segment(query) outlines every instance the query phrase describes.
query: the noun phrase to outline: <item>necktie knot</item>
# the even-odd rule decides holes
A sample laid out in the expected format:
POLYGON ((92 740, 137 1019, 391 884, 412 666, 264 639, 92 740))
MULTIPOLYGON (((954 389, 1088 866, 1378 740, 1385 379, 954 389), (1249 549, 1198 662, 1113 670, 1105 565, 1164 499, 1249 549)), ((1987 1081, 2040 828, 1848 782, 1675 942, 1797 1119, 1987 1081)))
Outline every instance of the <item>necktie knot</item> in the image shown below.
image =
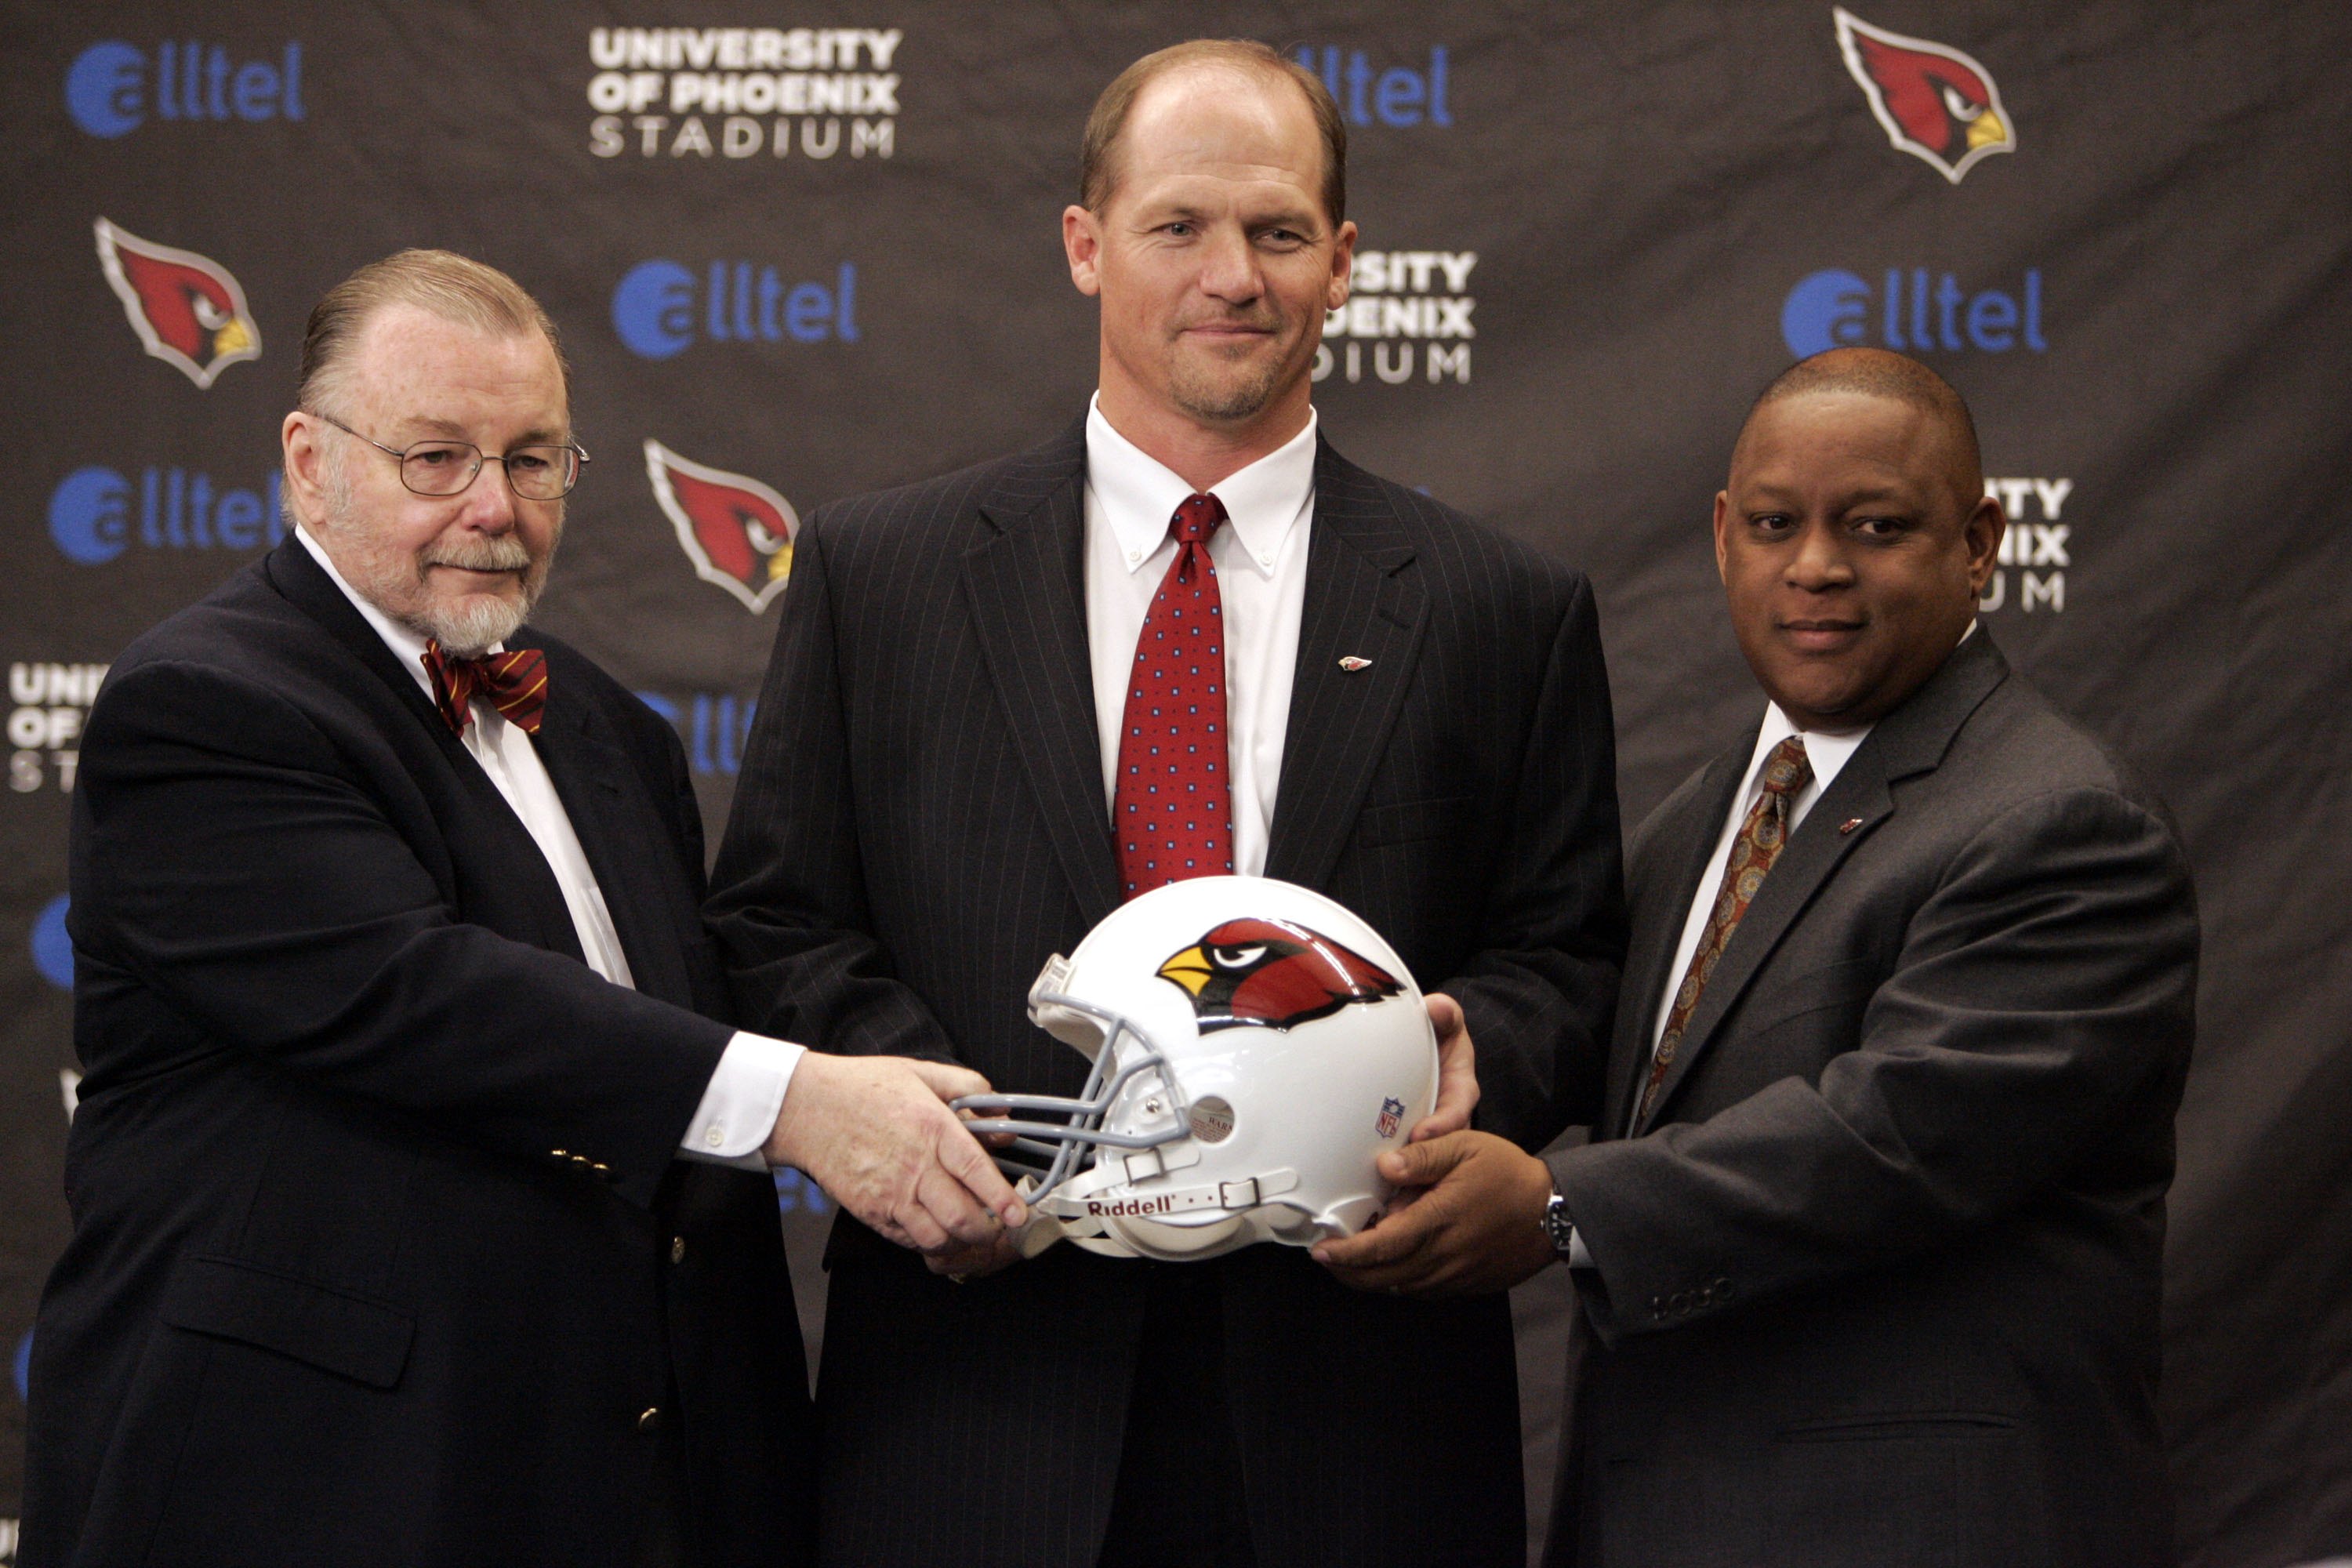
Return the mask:
POLYGON ((1799 793, 1811 781, 1812 773, 1801 735, 1790 735, 1779 742, 1768 758, 1760 780, 1760 787, 1769 795, 1790 796, 1799 793))
POLYGON ((422 659, 431 679, 436 709, 454 733, 462 736, 470 717, 470 700, 477 694, 483 696, 501 716, 533 735, 539 731, 549 686, 543 650, 530 647, 464 659, 446 655, 436 640, 430 640, 422 659))
POLYGON ((1205 542, 1228 515, 1221 500, 1213 494, 1193 494, 1180 504, 1171 520, 1171 533, 1181 545, 1205 542))

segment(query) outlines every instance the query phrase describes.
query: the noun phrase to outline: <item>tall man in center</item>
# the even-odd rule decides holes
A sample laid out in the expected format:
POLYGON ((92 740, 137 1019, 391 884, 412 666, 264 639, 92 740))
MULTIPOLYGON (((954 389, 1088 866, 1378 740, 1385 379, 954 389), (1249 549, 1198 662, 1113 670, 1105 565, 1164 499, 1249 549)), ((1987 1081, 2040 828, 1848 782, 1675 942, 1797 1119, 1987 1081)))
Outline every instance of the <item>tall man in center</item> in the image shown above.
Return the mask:
MULTIPOLYGON (((954 1058, 1011 1092, 1074 1093, 1087 1063, 1026 1021, 1024 998, 1039 968, 1129 897, 1187 875, 1258 873, 1318 889, 1369 920, 1427 987, 1453 1068, 1475 1040, 1479 1126, 1534 1148, 1558 1130, 1553 1087, 1601 1050, 1624 942, 1610 711, 1591 592, 1582 576, 1349 462, 1319 437, 1309 382, 1325 311, 1345 301, 1357 230, 1344 220, 1344 126, 1322 84, 1261 45, 1189 43, 1139 60, 1103 92, 1084 135, 1080 200, 1062 219, 1072 280, 1100 303, 1099 391, 1084 416, 1041 447, 917 486, 822 508, 804 524, 711 908, 750 1026, 836 1050, 954 1058), (1175 696, 1136 654, 1170 637, 1198 651, 1165 678, 1204 712, 1172 779, 1218 809, 1156 825, 1137 783, 1167 772, 1128 721, 1175 696)), ((1432 1304, 1349 1290, 1297 1248, 1264 1245, 1184 1265, 1104 1258, 1063 1246, 1020 1263, 1006 1251, 925 1265, 846 1220, 836 1226, 820 1399, 824 1429, 823 1562, 844 1564, 1226 1565, 1517 1563, 1525 1554, 1516 1373, 1505 1298, 1432 1304)))

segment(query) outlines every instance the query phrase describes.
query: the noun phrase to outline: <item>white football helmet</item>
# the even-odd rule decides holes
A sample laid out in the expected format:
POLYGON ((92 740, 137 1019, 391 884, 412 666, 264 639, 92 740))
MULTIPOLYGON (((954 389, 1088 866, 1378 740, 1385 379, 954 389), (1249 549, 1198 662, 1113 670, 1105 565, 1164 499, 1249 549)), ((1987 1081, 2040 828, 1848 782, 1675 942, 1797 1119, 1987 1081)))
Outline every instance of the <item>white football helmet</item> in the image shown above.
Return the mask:
POLYGON ((1014 1134, 1013 1148, 1043 1166, 999 1156, 1036 1215, 1019 1240, 1026 1256, 1066 1237, 1097 1252, 1176 1260, 1212 1257, 1262 1239, 1303 1246, 1360 1230, 1391 1194, 1374 1163, 1433 1108, 1439 1079, 1436 1045, 1421 991, 1396 954, 1369 925, 1332 900, 1295 885, 1263 878, 1210 877, 1173 883, 1132 900, 1098 923, 1070 957, 1051 957, 1030 993, 1031 1020, 1094 1062, 1081 1098, 1007 1094, 971 1097, 954 1102, 981 1115, 971 1131, 1014 1134))

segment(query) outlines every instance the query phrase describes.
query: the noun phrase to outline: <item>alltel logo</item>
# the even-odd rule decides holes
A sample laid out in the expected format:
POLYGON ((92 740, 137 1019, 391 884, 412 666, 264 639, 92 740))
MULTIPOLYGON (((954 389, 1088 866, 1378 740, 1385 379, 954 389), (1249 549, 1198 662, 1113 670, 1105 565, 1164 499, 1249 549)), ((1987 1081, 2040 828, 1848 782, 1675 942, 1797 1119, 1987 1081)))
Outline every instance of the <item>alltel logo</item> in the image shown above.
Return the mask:
POLYGON ((86 133, 110 139, 124 136, 153 116, 165 121, 303 121, 302 45, 289 40, 273 58, 236 59, 226 46, 191 39, 159 43, 152 52, 113 39, 91 45, 68 68, 65 87, 66 108, 74 121, 86 133))
POLYGON ((714 342, 858 342, 856 267, 842 261, 831 281, 788 283, 775 267, 743 261, 711 261, 702 275, 667 258, 640 262, 622 279, 612 299, 614 330, 626 348, 646 359, 665 359, 677 354, 700 337, 714 342))
POLYGON ((1817 271, 1800 280, 1785 298, 1780 321, 1789 351, 1801 358, 1838 346, 1872 344, 1910 353, 1975 352, 2000 353, 2021 348, 2038 353, 2049 349, 2043 332, 2043 285, 2038 268, 2025 269, 2019 288, 1969 289, 1949 271, 1933 275, 1927 268, 1888 268, 1879 287, 1859 274, 1840 268, 1817 271))

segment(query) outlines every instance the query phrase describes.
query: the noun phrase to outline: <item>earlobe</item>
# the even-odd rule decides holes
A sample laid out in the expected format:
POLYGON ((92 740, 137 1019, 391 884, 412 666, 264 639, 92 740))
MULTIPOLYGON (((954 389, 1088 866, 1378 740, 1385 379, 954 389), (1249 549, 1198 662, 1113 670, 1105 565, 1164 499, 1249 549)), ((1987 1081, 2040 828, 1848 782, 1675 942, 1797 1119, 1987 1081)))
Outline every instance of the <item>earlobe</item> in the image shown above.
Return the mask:
POLYGON ((1094 215, 1083 206, 1073 204, 1064 209, 1062 223, 1066 254, 1074 285, 1082 294, 1094 295, 1099 291, 1099 258, 1100 239, 1094 215))
POLYGON ((289 488, 299 494, 306 493, 314 485, 318 448, 305 416, 297 412, 288 414, 281 428, 284 476, 289 488))
POLYGON ((1333 276, 1330 286, 1327 290, 1327 309, 1336 310, 1345 305, 1350 294, 1353 248, 1359 233, 1353 222, 1345 222, 1338 229, 1334 249, 1333 276))
POLYGON ((1966 527, 1966 534, 1969 553, 1969 574, 1972 586, 1980 594, 1997 562, 2000 546, 2008 527, 2006 513, 1997 500, 1988 496, 1978 504, 1966 527))

